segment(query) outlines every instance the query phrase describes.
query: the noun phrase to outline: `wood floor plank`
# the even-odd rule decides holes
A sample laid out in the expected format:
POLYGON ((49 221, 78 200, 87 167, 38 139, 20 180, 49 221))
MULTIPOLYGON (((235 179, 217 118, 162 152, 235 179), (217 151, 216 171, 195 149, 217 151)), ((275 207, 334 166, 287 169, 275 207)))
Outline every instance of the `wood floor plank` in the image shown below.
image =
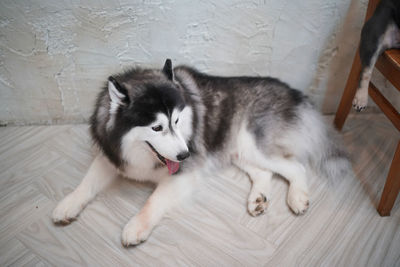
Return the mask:
MULTIPOLYGON (((12 127, 13 134, 1 138, 2 145, 0 147, 0 163, 5 159, 15 155, 18 156, 23 157, 25 151, 34 148, 40 147, 43 143, 52 138, 57 136, 58 134, 65 131, 72 126, 66 125, 61 126, 39 126, 17 127, 12 127)), ((7 133, 7 129, 2 131, 3 132, 7 133)))
POLYGON ((100 264, 104 266, 120 266, 122 263, 118 257, 112 257, 111 251, 112 249, 104 240, 91 231, 86 232, 84 239, 81 235, 84 231, 79 221, 66 227, 57 227, 52 224, 49 215, 31 224, 16 236, 25 246, 50 263, 55 266, 94 266, 100 264), (108 253, 103 252, 108 251, 108 253))
POLYGON ((1 254, 0 261, 0 266, 8 266, 10 265, 23 255, 24 255, 30 251, 20 242, 20 241, 15 238, 13 238, 5 242, 1 242, 0 245, 0 256, 1 254))
POLYGON ((47 150, 43 145, 41 148, 26 151, 23 160, 7 160, 7 165, 4 161, 0 163, 1 176, 0 183, 0 198, 3 194, 7 194, 10 192, 17 191, 33 182, 35 179, 56 168, 61 164, 67 161, 56 152, 47 150))
POLYGON ((48 213, 52 207, 51 203, 48 199, 41 195, 37 189, 31 186, 25 186, 20 191, 11 193, 3 196, 0 200, 0 214, 2 214, 0 222, 0 243, 6 242, 12 238, 33 221, 39 218, 43 217, 43 215, 48 213))

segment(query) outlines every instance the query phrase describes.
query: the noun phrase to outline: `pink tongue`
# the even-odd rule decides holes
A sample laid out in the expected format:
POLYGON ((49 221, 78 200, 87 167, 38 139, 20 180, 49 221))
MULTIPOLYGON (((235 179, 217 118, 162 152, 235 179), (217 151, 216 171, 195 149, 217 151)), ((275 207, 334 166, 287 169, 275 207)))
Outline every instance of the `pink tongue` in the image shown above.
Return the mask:
POLYGON ((175 173, 179 170, 179 162, 169 161, 171 160, 165 159, 170 176, 171 175, 175 173))

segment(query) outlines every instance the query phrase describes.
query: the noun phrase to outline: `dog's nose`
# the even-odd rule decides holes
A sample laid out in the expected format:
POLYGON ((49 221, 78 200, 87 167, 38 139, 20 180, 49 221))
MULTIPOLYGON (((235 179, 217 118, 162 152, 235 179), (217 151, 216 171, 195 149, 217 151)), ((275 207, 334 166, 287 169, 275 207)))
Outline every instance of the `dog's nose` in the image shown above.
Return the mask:
POLYGON ((176 156, 177 160, 182 161, 190 156, 190 152, 188 151, 184 152, 181 153, 176 156))

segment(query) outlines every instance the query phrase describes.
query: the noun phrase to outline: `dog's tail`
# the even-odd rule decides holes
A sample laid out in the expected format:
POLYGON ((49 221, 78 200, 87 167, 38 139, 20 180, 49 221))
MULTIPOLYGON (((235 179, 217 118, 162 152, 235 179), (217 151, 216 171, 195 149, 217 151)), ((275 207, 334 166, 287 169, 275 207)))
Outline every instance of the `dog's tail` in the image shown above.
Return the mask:
POLYGON ((314 161, 316 164, 316 169, 320 175, 328 178, 332 182, 336 182, 342 179, 348 178, 353 175, 353 172, 351 164, 349 155, 344 147, 343 143, 338 133, 331 127, 327 127, 327 131, 326 138, 324 143, 325 145, 320 151, 318 158, 314 161))
POLYGON ((323 117, 316 111, 307 107, 303 112, 301 123, 302 123, 301 132, 305 139, 304 140, 307 145, 303 147, 308 155, 309 162, 318 176, 326 177, 329 181, 334 182, 354 175, 351 164, 349 155, 346 150, 343 144, 342 139, 338 132, 329 124, 325 122, 323 117))

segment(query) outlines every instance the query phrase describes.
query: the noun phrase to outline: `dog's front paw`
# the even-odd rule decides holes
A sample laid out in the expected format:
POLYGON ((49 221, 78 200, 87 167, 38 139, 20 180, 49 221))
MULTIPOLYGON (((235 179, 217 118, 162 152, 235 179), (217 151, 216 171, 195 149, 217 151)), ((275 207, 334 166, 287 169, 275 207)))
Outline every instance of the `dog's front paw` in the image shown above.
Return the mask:
POLYGON ((133 245, 137 245, 143 242, 147 239, 151 232, 152 228, 144 219, 139 216, 136 216, 130 220, 124 228, 122 232, 122 236, 121 241, 123 246, 127 247, 133 245))
POLYGON ((78 215, 83 208, 83 206, 76 197, 75 197, 71 194, 70 194, 60 202, 54 210, 52 214, 52 219, 54 223, 59 224, 68 224, 75 220, 78 215))
POLYGON ((368 91, 364 89, 358 89, 352 103, 355 110, 359 112, 365 109, 367 105, 368 101, 368 91))
POLYGON ((258 193, 256 194, 252 194, 249 196, 248 203, 248 212, 253 216, 257 216, 263 214, 266 210, 269 204, 269 201, 267 197, 262 193, 258 193))
POLYGON ((287 201, 289 206, 295 214, 299 215, 305 213, 309 206, 309 200, 308 193, 306 192, 302 189, 294 185, 289 186, 289 191, 287 201))

